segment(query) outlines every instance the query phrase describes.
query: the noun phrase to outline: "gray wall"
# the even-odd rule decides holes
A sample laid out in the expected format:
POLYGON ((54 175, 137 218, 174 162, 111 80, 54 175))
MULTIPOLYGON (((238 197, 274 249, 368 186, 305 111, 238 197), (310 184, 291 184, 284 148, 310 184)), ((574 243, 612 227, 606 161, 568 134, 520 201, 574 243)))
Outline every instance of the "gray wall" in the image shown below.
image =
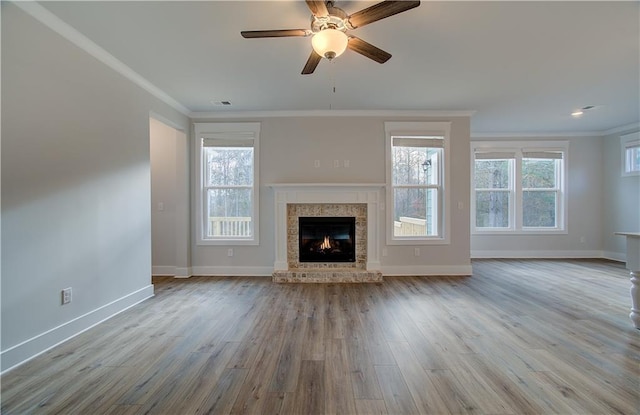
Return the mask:
POLYGON ((603 187, 602 198, 604 202, 603 229, 603 248, 605 256, 613 259, 624 260, 626 255, 626 242, 624 236, 616 236, 613 232, 640 232, 640 176, 630 176, 622 177, 622 153, 620 136, 637 131, 637 129, 610 135, 603 138, 601 151, 603 155, 603 187))
MULTIPOLYGON (((557 140, 569 142, 568 167, 566 186, 568 210, 567 233, 550 235, 471 235, 471 252, 473 257, 602 257, 602 241, 604 206, 602 195, 603 179, 602 137, 594 136, 592 137, 554 137, 526 138, 527 141, 539 139, 549 141, 557 140)), ((473 141, 494 140, 490 138, 474 138, 473 141)), ((508 141, 518 141, 510 138, 508 141)))
POLYGON ((151 200, 152 268, 153 275, 188 275, 190 234, 189 201, 189 149, 187 136, 185 132, 152 117, 150 123, 151 200))
POLYGON ((188 128, 187 118, 161 102, 19 10, 14 4, 2 2, 2 260, 1 271, 2 371, 138 301, 152 294, 151 276, 149 130, 150 110, 188 128), (73 303, 61 306, 61 289, 73 287, 73 303))
MULTIPOLYGON (((414 256, 414 246, 380 246, 380 250, 387 248, 389 256, 381 257, 383 272, 397 274, 409 269, 418 270, 436 266, 469 266, 469 117, 407 119, 383 117, 320 117, 294 117, 226 120, 232 122, 261 121, 260 148, 260 246, 234 246, 234 257, 227 257, 227 247, 193 245, 192 263, 194 274, 216 274, 228 272, 229 267, 236 267, 239 273, 271 274, 274 262, 274 203, 272 190, 266 184, 273 183, 385 183, 385 121, 452 121, 451 164, 451 180, 450 185, 452 210, 447 213, 452 214, 451 245, 432 246, 421 246, 421 257, 414 256), (341 167, 333 167, 333 160, 339 160, 341 167), (314 168, 314 160, 320 160, 320 168, 314 168), (349 160, 349 167, 343 167, 344 160, 349 160), (458 202, 462 202, 462 209, 457 208, 458 202)), ((222 122, 225 120, 195 119, 196 122, 222 122)), ((381 220, 381 241, 385 241, 384 224, 381 220)), ((380 216, 384 221, 384 211, 380 216)))

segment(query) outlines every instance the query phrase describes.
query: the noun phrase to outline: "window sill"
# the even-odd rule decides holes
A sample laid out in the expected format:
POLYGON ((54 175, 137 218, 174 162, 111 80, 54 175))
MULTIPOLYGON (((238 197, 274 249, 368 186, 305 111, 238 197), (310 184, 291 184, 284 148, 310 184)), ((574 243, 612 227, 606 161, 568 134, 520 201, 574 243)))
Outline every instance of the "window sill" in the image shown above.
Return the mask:
POLYGON ((216 240, 210 239, 204 240, 198 240, 196 245, 201 246, 255 246, 259 245, 259 240, 255 239, 214 239, 216 240))
POLYGON ((450 241, 445 238, 432 238, 428 239, 422 238, 416 238, 414 239, 389 239, 386 241, 387 245, 392 246, 406 246, 429 245, 449 245, 450 241))
POLYGON ((499 236, 497 235, 505 236, 516 235, 520 236, 527 235, 534 236, 551 235, 555 235, 568 234, 568 231, 565 229, 549 230, 538 229, 534 230, 476 230, 472 231, 471 236, 499 236))

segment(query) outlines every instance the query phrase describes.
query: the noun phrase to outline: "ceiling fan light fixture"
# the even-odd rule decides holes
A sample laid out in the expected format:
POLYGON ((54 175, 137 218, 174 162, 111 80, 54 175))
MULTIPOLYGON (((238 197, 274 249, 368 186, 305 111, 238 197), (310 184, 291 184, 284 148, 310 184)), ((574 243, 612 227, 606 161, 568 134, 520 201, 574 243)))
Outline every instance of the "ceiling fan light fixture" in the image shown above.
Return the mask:
POLYGON ((312 41, 312 47, 317 54, 330 60, 341 55, 346 50, 348 43, 348 36, 342 31, 335 29, 329 28, 320 31, 313 36, 312 41))

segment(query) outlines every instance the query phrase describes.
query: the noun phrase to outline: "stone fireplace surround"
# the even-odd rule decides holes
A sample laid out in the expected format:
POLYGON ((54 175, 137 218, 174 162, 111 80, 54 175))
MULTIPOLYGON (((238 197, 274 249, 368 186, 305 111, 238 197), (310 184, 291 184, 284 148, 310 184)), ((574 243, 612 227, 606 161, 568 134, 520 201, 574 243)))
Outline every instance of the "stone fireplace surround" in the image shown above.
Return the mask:
POLYGON ((381 199, 380 191, 384 184, 333 184, 311 183, 281 183, 269 185, 275 190, 275 228, 276 238, 274 270, 272 280, 279 283, 294 282, 326 283, 339 282, 375 282, 382 281, 379 257, 379 215, 381 199), (298 220, 299 216, 356 216, 356 263, 299 263, 298 220))

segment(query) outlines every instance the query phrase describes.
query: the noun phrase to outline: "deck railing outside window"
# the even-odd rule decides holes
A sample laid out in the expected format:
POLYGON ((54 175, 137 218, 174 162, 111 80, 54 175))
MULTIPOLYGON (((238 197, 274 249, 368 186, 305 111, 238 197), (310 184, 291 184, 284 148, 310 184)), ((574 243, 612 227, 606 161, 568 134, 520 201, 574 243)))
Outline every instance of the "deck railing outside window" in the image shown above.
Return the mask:
POLYGON ((230 236, 239 236, 244 237, 251 236, 251 217, 209 217, 208 235, 209 237, 230 236))

